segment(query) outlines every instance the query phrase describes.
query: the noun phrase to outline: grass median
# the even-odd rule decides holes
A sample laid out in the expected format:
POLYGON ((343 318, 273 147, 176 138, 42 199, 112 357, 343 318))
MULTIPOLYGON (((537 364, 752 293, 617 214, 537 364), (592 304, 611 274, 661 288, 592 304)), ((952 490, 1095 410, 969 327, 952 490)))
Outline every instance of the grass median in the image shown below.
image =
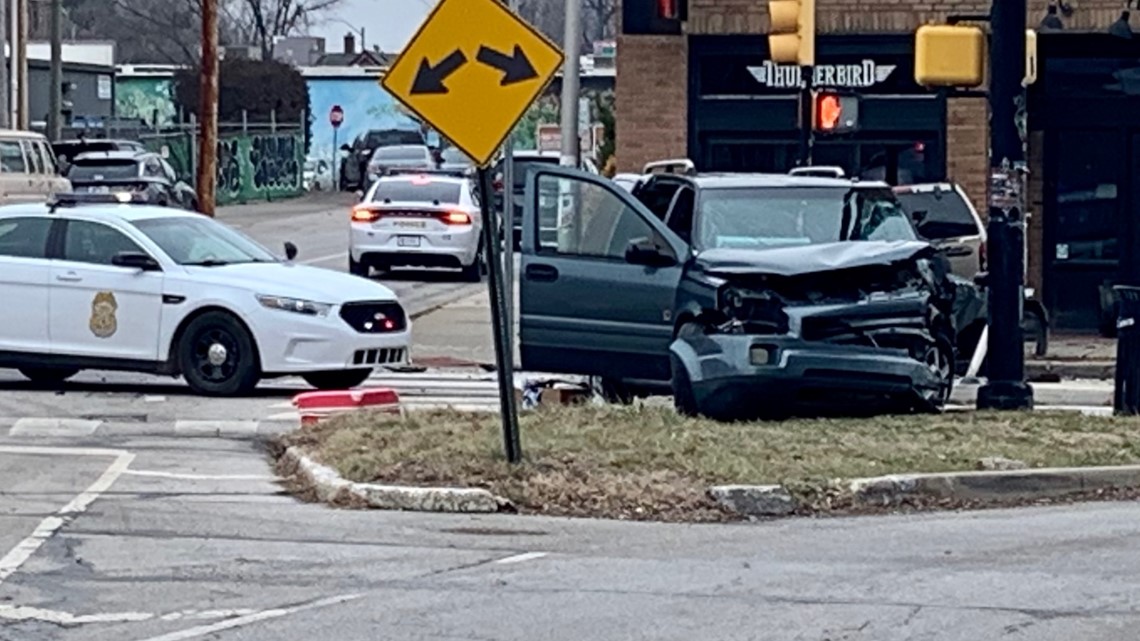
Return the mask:
POLYGON ((498 415, 447 411, 410 413, 405 418, 369 413, 347 414, 283 437, 281 446, 299 446, 352 481, 423 486, 482 487, 511 500, 524 513, 647 520, 712 521, 729 518, 705 495, 709 486, 720 484, 784 484, 805 498, 836 479, 899 473, 973 470, 984 457, 1003 457, 1024 462, 1032 468, 1130 464, 1140 462, 1140 418, 1087 417, 1072 413, 951 413, 935 416, 895 416, 875 418, 792 420, 782 422, 725 424, 681 417, 667 407, 548 407, 520 415, 524 463, 513 467, 504 460, 498 415))

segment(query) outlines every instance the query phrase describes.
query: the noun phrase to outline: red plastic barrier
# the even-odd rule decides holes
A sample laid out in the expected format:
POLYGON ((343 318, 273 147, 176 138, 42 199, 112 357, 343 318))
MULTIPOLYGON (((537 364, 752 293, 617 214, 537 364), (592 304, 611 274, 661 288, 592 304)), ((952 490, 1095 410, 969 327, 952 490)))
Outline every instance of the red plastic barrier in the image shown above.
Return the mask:
POLYGON ((351 411, 368 410, 375 410, 398 414, 402 413, 399 398, 394 390, 385 388, 374 388, 357 390, 307 392, 294 396, 293 405, 299 410, 302 426, 312 425, 332 415, 351 411))

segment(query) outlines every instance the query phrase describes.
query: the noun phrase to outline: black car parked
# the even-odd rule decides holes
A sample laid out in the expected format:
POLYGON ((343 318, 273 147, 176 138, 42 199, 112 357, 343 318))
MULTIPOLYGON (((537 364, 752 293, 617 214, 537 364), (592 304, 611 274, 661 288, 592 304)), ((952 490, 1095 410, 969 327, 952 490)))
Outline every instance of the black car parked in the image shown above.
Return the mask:
POLYGON ((423 134, 417 130, 385 129, 381 130, 370 130, 358 136, 351 145, 347 144, 341 146, 340 150, 348 154, 340 164, 339 186, 342 191, 363 189, 367 186, 368 165, 375 150, 380 147, 399 145, 427 145, 423 134))
POLYGON ((147 151, 144 145, 138 141, 114 139, 99 139, 80 138, 58 141, 50 144, 62 168, 65 172, 72 160, 85 153, 119 151, 130 151, 143 152, 147 151))
POLYGON ((74 159, 66 174, 77 194, 133 193, 136 203, 140 199, 148 203, 197 211, 198 205, 196 194, 193 188, 178 179, 174 170, 159 154, 143 151, 108 151, 84 153, 74 159))

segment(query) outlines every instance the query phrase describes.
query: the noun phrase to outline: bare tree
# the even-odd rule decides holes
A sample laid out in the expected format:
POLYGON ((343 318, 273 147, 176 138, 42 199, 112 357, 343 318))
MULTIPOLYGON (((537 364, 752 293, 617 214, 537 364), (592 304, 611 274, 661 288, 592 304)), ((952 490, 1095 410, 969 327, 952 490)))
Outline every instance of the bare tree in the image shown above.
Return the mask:
POLYGON ((321 16, 341 4, 344 0, 243 0, 236 0, 234 20, 249 42, 260 47, 264 60, 272 57, 274 41, 276 37, 293 35, 304 31, 314 23, 320 20, 321 16))
MULTIPOLYGON (((616 31, 616 14, 618 6, 617 0, 583 0, 583 51, 589 51, 592 42, 612 38, 616 31)), ((545 34, 556 42, 561 42, 564 36, 564 0, 519 0, 519 14, 545 34)))
POLYGON ((583 0, 583 13, 585 34, 588 41, 595 41, 606 40, 614 37, 616 30, 616 24, 617 0, 583 0))

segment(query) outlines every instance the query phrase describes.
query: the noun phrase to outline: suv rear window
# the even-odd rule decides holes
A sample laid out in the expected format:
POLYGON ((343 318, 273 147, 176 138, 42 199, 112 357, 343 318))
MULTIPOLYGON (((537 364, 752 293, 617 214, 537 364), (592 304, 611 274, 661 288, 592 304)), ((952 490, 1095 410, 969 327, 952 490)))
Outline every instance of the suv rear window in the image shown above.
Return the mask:
POLYGON ((67 177, 73 181, 111 181, 137 179, 140 175, 139 162, 132 160, 101 160, 79 160, 68 169, 67 177))
POLYGON ((380 147, 374 152, 373 159, 410 160, 424 160, 429 158, 430 154, 426 147, 380 147))
POLYGON ((386 200, 394 202, 420 202, 429 203, 436 201, 442 204, 458 204, 460 199, 462 183, 451 181, 438 181, 430 179, 426 180, 383 180, 378 183, 371 202, 382 202, 386 200))
POLYGON ((560 162, 560 157, 540 158, 515 158, 513 165, 512 184, 514 191, 519 192, 524 191, 527 173, 531 167, 540 166, 558 165, 560 162))
POLYGON ((913 220, 919 212, 925 212, 920 223, 916 221, 919 233, 929 240, 938 240, 979 235, 979 231, 977 223, 968 205, 960 194, 956 191, 928 192, 902 192, 895 194, 913 220))
POLYGON ((387 145, 419 145, 424 143, 424 138, 422 134, 416 131, 386 130, 375 130, 367 133, 364 142, 364 147, 369 148, 375 148, 387 145))

